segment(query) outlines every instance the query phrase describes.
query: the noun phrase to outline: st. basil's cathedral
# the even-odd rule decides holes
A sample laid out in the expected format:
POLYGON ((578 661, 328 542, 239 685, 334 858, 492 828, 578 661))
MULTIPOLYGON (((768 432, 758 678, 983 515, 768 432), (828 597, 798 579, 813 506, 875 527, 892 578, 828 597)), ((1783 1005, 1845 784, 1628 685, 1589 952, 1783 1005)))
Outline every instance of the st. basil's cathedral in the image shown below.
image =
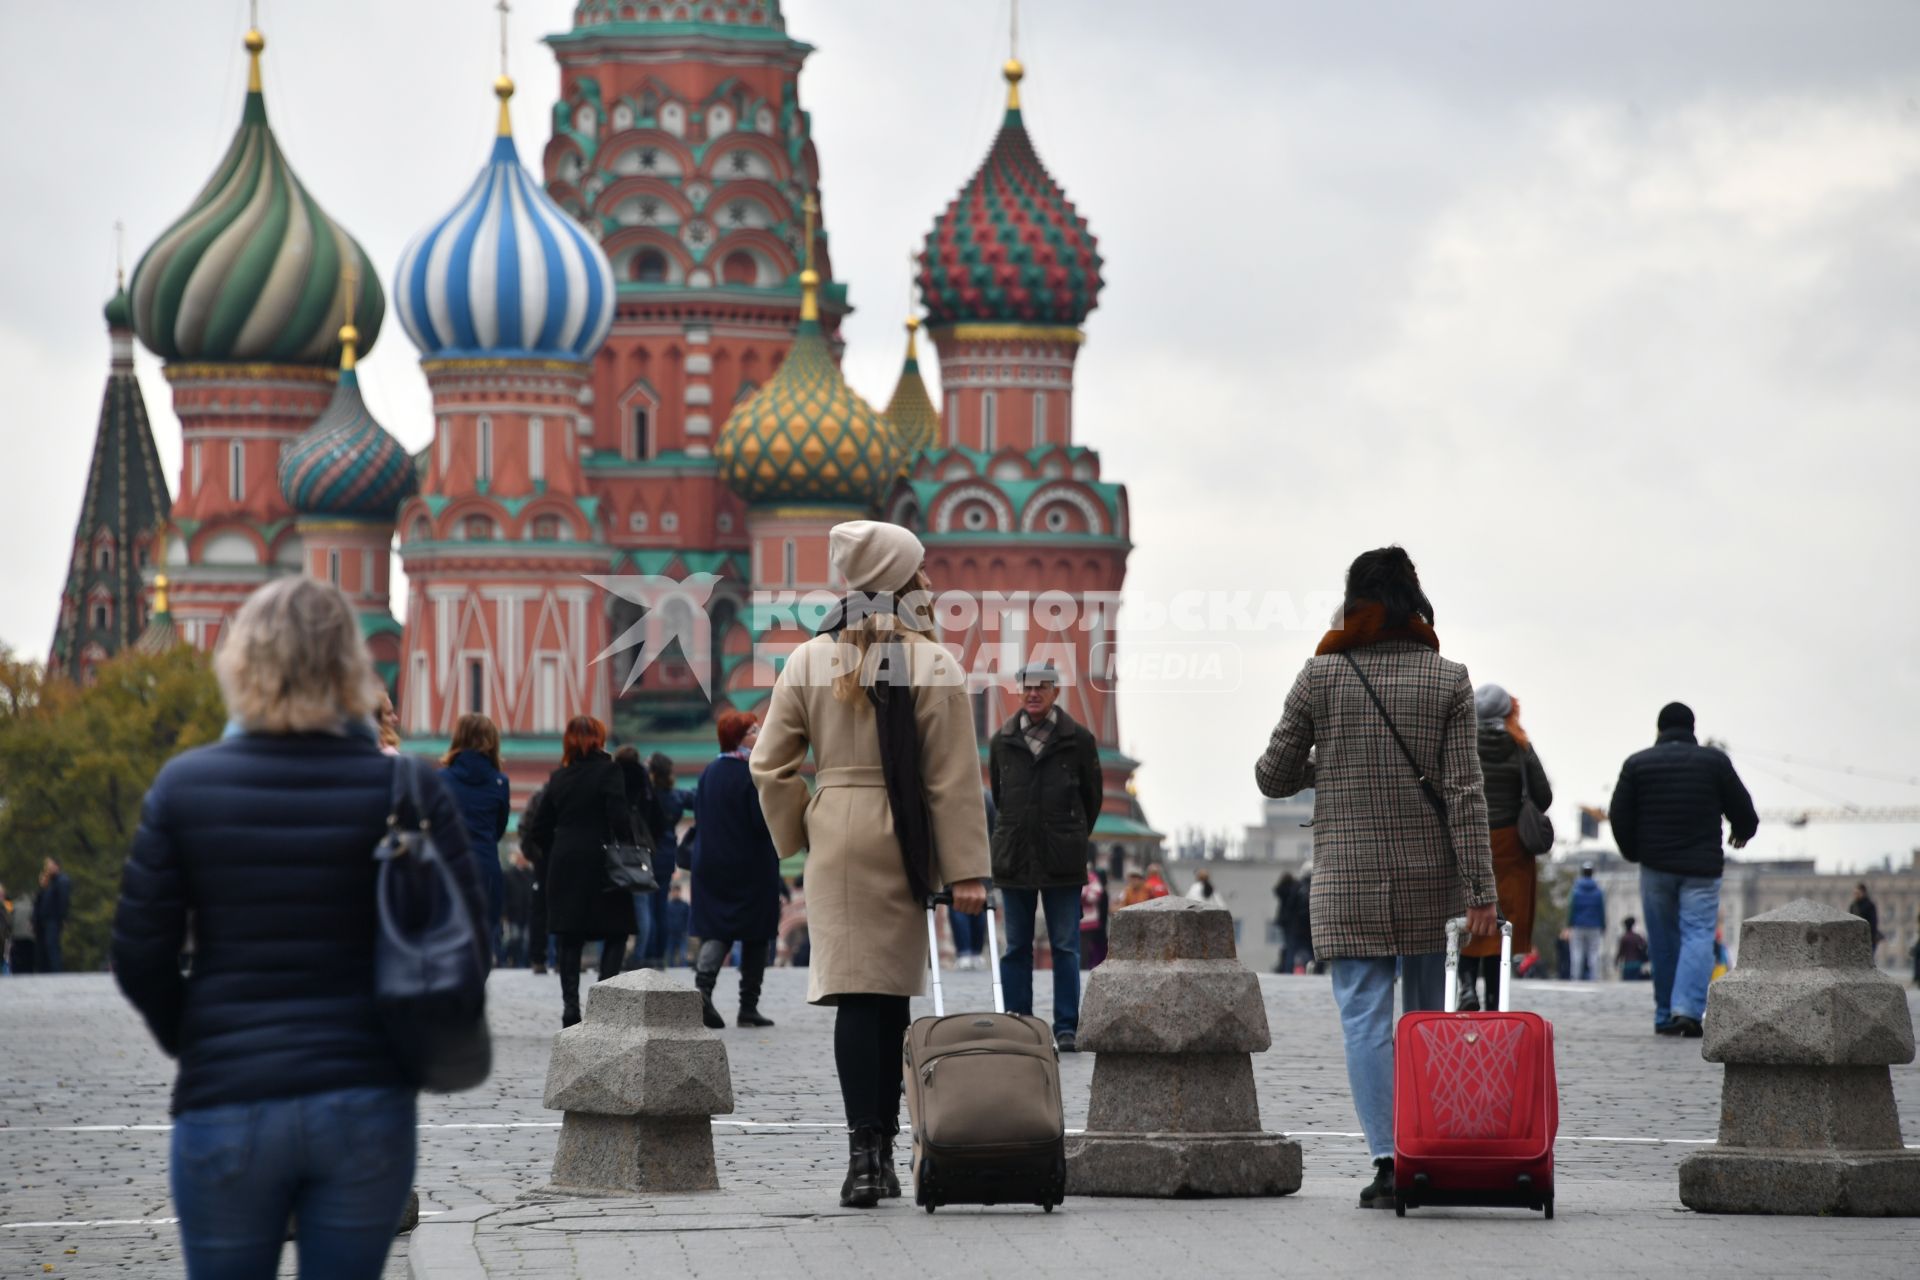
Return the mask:
POLYGON ((810 46, 788 35, 778 0, 579 0, 570 30, 548 37, 562 80, 537 180, 518 155, 511 129, 512 80, 497 79, 496 139, 485 167, 405 248, 384 290, 378 267, 301 183, 274 137, 262 93, 263 35, 247 31, 248 89, 238 133, 198 197, 146 252, 106 310, 113 360, 49 667, 80 679, 116 651, 184 642, 208 650, 245 595, 275 575, 301 571, 337 583, 354 603, 411 750, 441 751, 458 715, 478 709, 500 724, 507 769, 522 799, 557 764, 563 722, 582 710, 611 723, 616 739, 695 771, 711 758, 717 706, 761 708, 799 628, 752 604, 755 593, 835 591, 825 535, 840 520, 881 517, 914 529, 928 548, 927 570, 940 591, 1072 599, 1074 625, 1050 631, 1026 608, 986 611, 941 634, 969 665, 980 742, 1017 709, 1010 673, 1028 659, 1050 659, 1065 672, 1062 706, 1098 736, 1108 795, 1094 837, 1102 843, 1158 843, 1131 792, 1134 762, 1121 752, 1112 676, 1113 614, 1131 545, 1127 495, 1075 434, 1075 361, 1103 281, 1094 235, 1039 159, 1020 107, 1021 63, 1006 62, 1007 112, 984 161, 934 223, 915 269, 924 316, 908 318, 904 367, 883 411, 848 386, 837 362, 848 291, 833 276, 827 231, 815 220, 821 169, 798 79, 810 46), (589 579, 628 574, 711 583, 711 697, 680 650, 641 667, 615 644, 643 609, 589 579), (434 414, 431 443, 410 456, 363 399, 354 370, 393 317, 419 350, 434 414), (180 477, 169 496, 132 368, 133 337, 162 359, 183 435, 180 477), (391 613, 388 568, 395 537, 408 582, 404 620, 391 613), (941 399, 929 397, 918 360, 922 328, 937 357, 941 399))

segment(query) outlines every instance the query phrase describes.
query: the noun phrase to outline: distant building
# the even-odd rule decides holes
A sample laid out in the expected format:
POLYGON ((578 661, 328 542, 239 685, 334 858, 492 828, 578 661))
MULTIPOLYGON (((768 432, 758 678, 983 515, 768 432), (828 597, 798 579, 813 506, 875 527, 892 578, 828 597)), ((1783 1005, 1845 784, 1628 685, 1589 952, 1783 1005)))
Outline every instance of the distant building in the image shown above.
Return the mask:
MULTIPOLYGON (((1729 858, 1723 876, 1721 894, 1721 927, 1729 954, 1737 964, 1740 928, 1744 920, 1804 898, 1846 909, 1857 883, 1865 882, 1878 907, 1883 940, 1876 954, 1881 967, 1908 968, 1911 948, 1920 938, 1915 916, 1920 915, 1920 872, 1911 867, 1898 871, 1820 873, 1812 859, 1754 861, 1729 858)), ((1604 947, 1610 966, 1624 916, 1635 916, 1640 932, 1645 932, 1639 887, 1639 868, 1608 848, 1576 848, 1555 858, 1555 868, 1577 869, 1583 861, 1592 861, 1607 901, 1607 933, 1604 947)))
POLYGON ((1310 788, 1290 797, 1264 800, 1262 825, 1246 827, 1242 855, 1248 861, 1269 862, 1297 872, 1311 861, 1313 848, 1312 825, 1315 793, 1310 788))

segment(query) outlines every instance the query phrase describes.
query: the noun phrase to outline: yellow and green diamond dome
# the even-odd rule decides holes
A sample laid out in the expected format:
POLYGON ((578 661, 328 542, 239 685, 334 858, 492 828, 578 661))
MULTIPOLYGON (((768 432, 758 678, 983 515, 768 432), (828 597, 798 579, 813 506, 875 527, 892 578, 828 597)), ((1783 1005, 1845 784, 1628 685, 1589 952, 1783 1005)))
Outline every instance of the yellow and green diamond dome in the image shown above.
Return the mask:
POLYGON ((810 269, 802 273, 803 297, 802 317, 793 346, 775 375, 729 415, 715 446, 723 480, 748 502, 870 506, 877 502, 900 468, 900 448, 887 421, 848 386, 827 344, 817 316, 817 275, 810 269))

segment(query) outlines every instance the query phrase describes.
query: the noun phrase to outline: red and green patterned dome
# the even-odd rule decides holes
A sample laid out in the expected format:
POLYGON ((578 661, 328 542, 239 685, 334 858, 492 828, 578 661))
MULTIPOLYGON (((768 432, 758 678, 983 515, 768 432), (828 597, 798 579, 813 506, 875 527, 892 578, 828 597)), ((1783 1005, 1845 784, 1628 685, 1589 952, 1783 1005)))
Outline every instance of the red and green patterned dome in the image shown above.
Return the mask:
POLYGON ((1018 61, 1008 62, 1009 100, 1003 125, 982 166, 938 219, 928 238, 919 280, 930 324, 1003 323, 1079 326, 1096 305, 1102 283, 1097 243, 1089 227, 1042 164, 1023 124, 1017 85, 1024 74, 1018 61))

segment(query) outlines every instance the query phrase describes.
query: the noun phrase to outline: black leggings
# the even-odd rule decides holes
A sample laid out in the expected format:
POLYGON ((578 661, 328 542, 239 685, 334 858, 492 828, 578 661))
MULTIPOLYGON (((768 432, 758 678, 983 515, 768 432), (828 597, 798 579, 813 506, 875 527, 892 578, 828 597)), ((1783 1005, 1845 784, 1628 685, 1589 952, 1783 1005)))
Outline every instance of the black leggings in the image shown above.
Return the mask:
POLYGON ((1480 981, 1484 981, 1485 995, 1481 997, 1483 1010, 1497 1010, 1501 982, 1503 977, 1500 958, 1497 954, 1483 957, 1461 956, 1459 972, 1461 988, 1465 991, 1473 991, 1478 995, 1480 981))
POLYGON ((849 994, 839 996, 834 1037, 835 1058, 849 1128, 872 1127, 889 1133, 897 1132, 902 1079, 903 1038, 910 1021, 908 997, 877 994, 849 994))
MULTIPOLYGON (((579 987, 583 949, 590 939, 588 935, 560 933, 555 935, 557 942, 557 965, 563 1000, 563 1014, 570 1017, 579 1017, 579 987)), ((616 934, 602 938, 599 962, 599 979, 603 981, 621 973, 621 961, 626 948, 626 934, 616 934)))

